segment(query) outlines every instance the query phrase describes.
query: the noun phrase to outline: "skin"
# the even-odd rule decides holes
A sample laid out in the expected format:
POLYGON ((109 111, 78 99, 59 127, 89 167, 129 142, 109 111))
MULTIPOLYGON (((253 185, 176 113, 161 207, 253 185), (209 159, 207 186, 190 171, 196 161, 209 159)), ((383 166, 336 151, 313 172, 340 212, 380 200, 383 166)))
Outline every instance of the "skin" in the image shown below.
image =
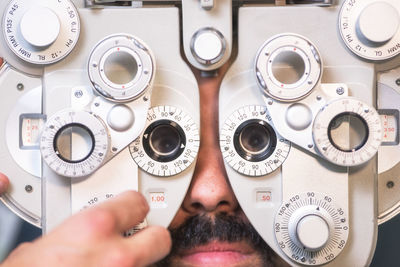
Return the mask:
MULTIPOLYGON (((31 243, 22 244, 15 250, 10 255, 1 266, 42 266, 45 261, 47 266, 147 266, 160 260, 170 253, 172 243, 169 231, 160 227, 149 227, 129 238, 123 238, 121 232, 132 227, 142 220, 147 214, 149 207, 143 196, 139 193, 130 191, 122 194, 95 207, 83 211, 71 217, 49 234, 31 243)), ((199 216, 207 219, 212 223, 218 215, 231 216, 242 222, 249 224, 233 192, 228 180, 219 146, 218 98, 220 84, 229 65, 224 65, 216 77, 206 78, 202 77, 198 71, 194 70, 199 85, 201 106, 200 145, 195 171, 189 189, 181 206, 169 228, 173 232, 192 218, 199 216)), ((287 266, 269 249, 271 256, 267 262, 263 260, 263 255, 249 241, 243 240, 232 242, 222 242, 218 240, 208 240, 202 246, 198 245, 193 248, 176 248, 170 255, 167 262, 160 263, 158 267, 167 265, 187 267, 194 266, 236 266, 287 266)), ((6 191, 9 184, 8 178, 0 172, 0 194, 6 191)))

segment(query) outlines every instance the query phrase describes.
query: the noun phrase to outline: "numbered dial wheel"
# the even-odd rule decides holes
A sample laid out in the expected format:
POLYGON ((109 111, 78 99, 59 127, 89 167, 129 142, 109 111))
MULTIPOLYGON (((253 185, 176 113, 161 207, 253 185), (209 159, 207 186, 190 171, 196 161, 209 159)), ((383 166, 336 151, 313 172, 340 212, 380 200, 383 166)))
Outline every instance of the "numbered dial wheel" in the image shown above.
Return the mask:
POLYGON ((377 152, 382 140, 382 127, 379 115, 375 109, 356 99, 350 98, 341 99, 335 100, 327 105, 317 114, 313 127, 313 138, 318 150, 326 159, 335 164, 343 166, 354 166, 362 164, 371 159, 377 152))
POLYGON ((362 58, 376 61, 389 59, 394 57, 400 53, 400 2, 397 0, 366 0, 360 1, 346 0, 343 4, 340 14, 339 27, 342 39, 348 48, 357 55, 362 58))
POLYGON ((130 147, 131 155, 138 166, 144 171, 156 176, 172 176, 182 172, 189 167, 196 158, 199 146, 199 135, 198 128, 190 116, 178 108, 169 106, 160 106, 149 109, 146 127, 142 136, 135 140, 130 147))
POLYGON ((39 0, 14 0, 10 2, 5 11, 3 19, 3 33, 8 47, 20 58, 30 63, 37 64, 49 64, 54 63, 66 57, 74 48, 79 38, 80 28, 80 24, 78 12, 72 2, 68 0, 59 1, 39 0))
POLYGON ((42 133, 40 145, 42 157, 49 167, 58 174, 67 177, 73 178, 86 176, 92 173, 100 167, 105 160, 109 147, 109 138, 108 133, 104 124, 101 120, 94 115, 83 111, 63 110, 52 116, 47 122, 42 133))
MULTIPOLYGON (((100 203, 106 200, 110 199, 114 197, 114 194, 110 193, 106 193, 108 194, 98 194, 95 196, 94 196, 85 203, 83 203, 81 211, 82 210, 91 207, 100 203)), ((134 227, 124 232, 123 235, 127 237, 131 236, 148 226, 146 219, 145 220, 134 227)))
POLYGON ((93 86, 97 92, 111 101, 120 102, 126 102, 134 100, 143 94, 151 85, 154 77, 155 67, 155 60, 151 51, 144 42, 133 36, 123 34, 110 36, 99 42, 93 50, 89 58, 88 67, 89 77, 93 86))
POLYGON ((285 101, 289 102, 298 100, 308 95, 319 81, 322 70, 322 65, 319 53, 315 46, 311 42, 300 35, 288 34, 281 34, 273 37, 265 42, 258 52, 256 57, 255 66, 255 72, 257 81, 259 85, 264 91, 266 95, 280 101, 285 101))
POLYGON ((262 176, 272 172, 281 166, 287 157, 290 149, 290 143, 278 134, 274 129, 272 125, 272 120, 267 111, 267 108, 263 106, 246 106, 235 111, 225 122, 221 130, 221 137, 220 144, 223 156, 226 162, 234 169, 238 172, 250 176, 262 176))
POLYGON ((306 265, 317 265, 324 264, 334 259, 344 249, 348 236, 349 228, 347 216, 343 209, 335 205, 331 197, 315 192, 307 192, 292 197, 281 206, 275 219, 275 228, 274 230, 278 244, 285 254, 294 261, 306 265))

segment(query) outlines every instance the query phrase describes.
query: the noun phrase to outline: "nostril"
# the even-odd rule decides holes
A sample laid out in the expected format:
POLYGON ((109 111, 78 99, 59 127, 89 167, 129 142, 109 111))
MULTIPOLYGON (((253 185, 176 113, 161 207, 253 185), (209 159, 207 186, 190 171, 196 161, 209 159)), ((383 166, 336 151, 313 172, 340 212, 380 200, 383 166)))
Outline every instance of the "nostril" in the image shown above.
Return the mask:
POLYGON ((196 203, 192 203, 192 207, 197 210, 204 209, 203 205, 197 202, 196 203))
POLYGON ((231 206, 230 205, 229 201, 226 201, 225 200, 218 202, 218 204, 217 205, 213 205, 211 204, 209 205, 213 207, 211 209, 205 202, 205 205, 199 202, 192 203, 191 208, 196 211, 220 209, 224 210, 224 206, 225 207, 231 206))
POLYGON ((219 204, 219 206, 221 206, 230 205, 228 201, 221 201, 219 204))

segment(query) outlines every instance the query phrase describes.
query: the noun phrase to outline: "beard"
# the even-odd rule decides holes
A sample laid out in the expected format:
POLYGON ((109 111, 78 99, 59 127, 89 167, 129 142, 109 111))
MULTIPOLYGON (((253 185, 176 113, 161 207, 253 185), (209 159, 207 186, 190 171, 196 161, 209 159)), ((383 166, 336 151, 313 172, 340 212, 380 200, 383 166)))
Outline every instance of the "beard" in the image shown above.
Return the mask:
POLYGON ((238 217, 222 213, 212 217, 204 215, 198 215, 188 218, 183 224, 176 228, 170 229, 172 240, 173 241, 171 253, 164 259, 156 264, 155 266, 160 267, 173 266, 173 260, 179 257, 179 253, 185 250, 194 248, 198 246, 205 245, 211 242, 215 241, 232 243, 235 242, 245 242, 251 246, 258 255, 262 266, 281 266, 280 258, 275 253, 266 243, 250 223, 244 221, 238 217))

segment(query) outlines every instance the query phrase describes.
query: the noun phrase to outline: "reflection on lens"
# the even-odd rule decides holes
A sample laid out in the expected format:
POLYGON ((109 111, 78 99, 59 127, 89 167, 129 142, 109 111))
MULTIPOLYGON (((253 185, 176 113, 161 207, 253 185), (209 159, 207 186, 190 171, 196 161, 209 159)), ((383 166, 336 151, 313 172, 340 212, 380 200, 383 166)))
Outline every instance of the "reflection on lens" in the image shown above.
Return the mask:
POLYGON ((57 155, 63 160, 70 163, 77 163, 81 162, 85 160, 90 156, 94 149, 94 143, 95 145, 94 137, 90 130, 86 126, 79 124, 70 124, 63 127, 59 130, 55 136, 53 143, 54 149, 57 155))
POLYGON ((138 70, 138 65, 136 59, 130 54, 126 52, 122 51, 121 52, 115 53, 110 54, 106 60, 104 66, 104 71, 107 78, 112 82, 119 85, 126 84, 132 81, 136 77, 138 70))
POLYGON ((291 84, 295 83, 300 80, 303 75, 305 71, 305 64, 301 56, 294 52, 285 51, 280 53, 274 60, 272 63, 272 70, 273 74, 278 81, 284 84, 291 84))
POLYGON ((270 125, 264 121, 260 120, 250 120, 241 124, 237 129, 235 133, 234 140, 234 144, 235 148, 240 156, 245 159, 251 161, 256 162, 264 160, 270 156, 273 153, 276 146, 276 135, 274 131, 270 125))
POLYGON ((181 144, 181 139, 179 133, 176 128, 168 124, 169 125, 160 125, 154 128, 150 135, 150 146, 157 154, 165 156, 170 155, 176 152, 179 148, 181 144))
POLYGON ((367 140, 369 135, 369 130, 367 124, 364 119, 355 113, 343 113, 336 116, 330 123, 328 127, 328 136, 330 141, 334 147, 344 152, 349 152, 356 151, 363 147, 367 140))
POLYGON ((186 140, 184 132, 180 126, 176 123, 172 121, 168 120, 161 120, 151 124, 145 131, 143 137, 143 146, 146 153, 154 160, 161 162, 169 162, 174 160, 180 156, 185 148, 186 144, 186 140))

